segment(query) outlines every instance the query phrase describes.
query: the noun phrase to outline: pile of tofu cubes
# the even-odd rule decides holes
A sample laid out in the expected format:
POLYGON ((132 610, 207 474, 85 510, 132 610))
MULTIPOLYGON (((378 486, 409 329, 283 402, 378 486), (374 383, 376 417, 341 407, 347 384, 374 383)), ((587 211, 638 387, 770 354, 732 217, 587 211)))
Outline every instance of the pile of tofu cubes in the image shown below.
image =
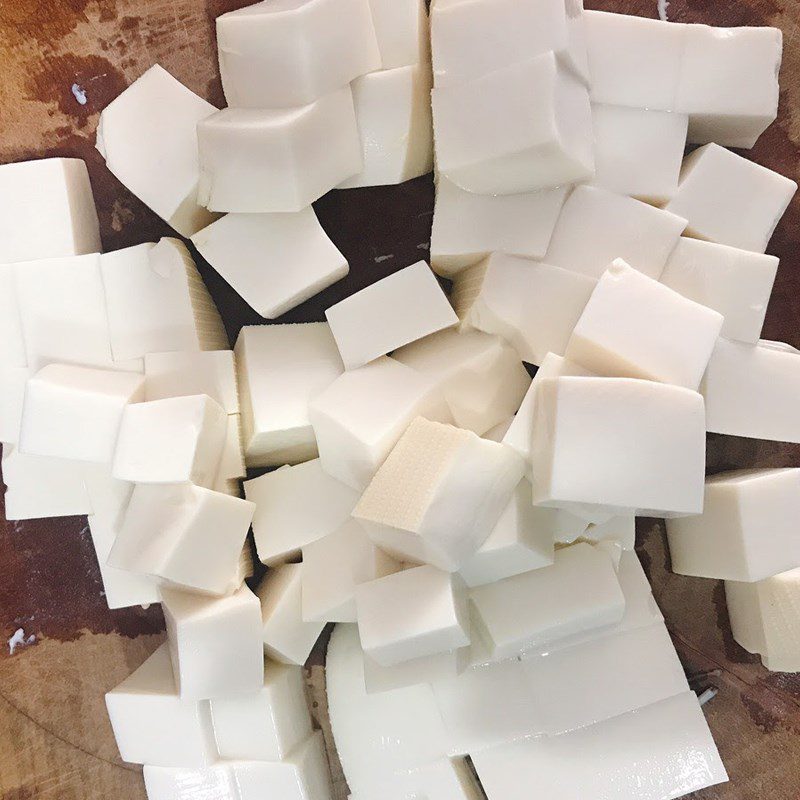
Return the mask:
POLYGON ((585 800, 668 800, 728 779, 695 694, 691 690, 634 549, 636 515, 665 517, 675 572, 725 581, 734 637, 773 670, 800 670, 800 469, 751 470, 705 478, 705 432, 800 443, 800 351, 759 339, 779 261, 764 252, 797 184, 726 148, 749 148, 776 117, 782 38, 776 29, 720 29, 583 10, 581 0, 435 0, 428 15, 422 0, 265 0, 217 19, 220 70, 228 107, 219 111, 155 65, 102 111, 96 143, 113 175, 192 244, 261 317, 274 319, 347 274, 349 265, 319 224, 311 204, 328 190, 401 183, 437 167, 430 261, 408 265, 327 309, 325 322, 244 326, 233 349, 187 246, 176 237, 103 254, 86 165, 68 158, 0 166, 0 436, 7 519, 87 514, 110 609, 161 603, 168 641, 106 698, 122 759, 143 766, 149 800, 328 800, 333 796, 323 736, 311 723, 302 668, 328 623, 336 623, 327 651, 327 697, 332 736, 353 800, 585 800), (264 579, 253 578, 251 531, 264 579))

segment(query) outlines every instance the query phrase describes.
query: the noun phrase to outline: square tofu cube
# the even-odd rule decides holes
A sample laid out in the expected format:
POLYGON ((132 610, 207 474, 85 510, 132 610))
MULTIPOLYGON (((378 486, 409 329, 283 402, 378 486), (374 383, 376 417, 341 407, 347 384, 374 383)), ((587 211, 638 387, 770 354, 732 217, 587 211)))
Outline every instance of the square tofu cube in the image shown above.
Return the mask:
POLYGON ((795 522, 800 512, 800 469, 755 469, 718 474, 706 480, 704 505, 702 514, 668 522, 667 528, 673 571, 679 574, 752 583, 800 566, 800 545, 795 522))
POLYGON ((327 322, 289 325, 246 326, 241 329, 235 348, 243 428, 243 440, 246 462, 251 467, 277 466, 311 459, 317 455, 317 447, 308 413, 309 402, 345 370, 327 322))
POLYGON ((97 215, 86 165, 82 160, 69 158, 50 158, 2 165, 0 171, 0 263, 6 263, 81 255, 99 252, 102 248, 97 215))
POLYGON ((326 473, 362 492, 411 421, 418 416, 441 422, 452 422, 448 405, 433 379, 389 357, 382 357, 360 368, 346 371, 310 403, 309 411, 320 454, 320 464, 326 473))
POLYGON ((0 442, 8 444, 18 444, 26 386, 31 374, 27 367, 10 367, 0 366, 0 442))
POLYGON ((261 618, 258 598, 244 585, 231 595, 223 598, 213 598, 162 587, 162 604, 175 677, 182 698, 205 699, 216 697, 258 692, 264 684, 264 663, 260 632, 261 618))
POLYGON ((724 322, 719 313, 684 297, 656 280, 650 278, 618 259, 604 273, 575 326, 566 348, 566 357, 599 375, 638 378, 674 384, 697 390, 724 322))
POLYGON ((43 368, 27 382, 23 407, 19 446, 20 453, 110 464, 113 457, 124 409, 128 404, 144 400, 144 380, 141 374, 86 368, 54 363, 43 368))
POLYGON ((687 234, 693 237, 763 254, 775 229, 797 190, 796 182, 740 156, 715 144, 709 144, 696 150, 684 159, 678 191, 665 207, 667 211, 688 219, 687 234))
POLYGON ((353 516, 365 524, 371 539, 381 548, 403 560, 428 563, 451 572, 457 571, 486 540, 500 517, 522 475, 523 463, 515 453, 503 445, 480 438, 471 432, 418 417, 409 427, 373 478, 353 512, 353 516))
POLYGON ((464 328, 473 328, 503 337, 516 351, 520 359, 535 365, 541 364, 548 352, 563 355, 571 334, 597 284, 595 279, 574 271, 499 253, 495 253, 479 264, 456 275, 451 300, 464 328))
POLYGON ((532 450, 534 503, 580 511, 600 508, 613 514, 635 513, 647 516, 675 516, 700 513, 702 509, 705 460, 704 405, 701 395, 685 388, 647 381, 621 378, 563 377, 542 379, 537 391, 532 450))
POLYGON ((225 349, 191 352, 180 351, 170 352, 148 352, 144 357, 145 373, 145 400, 150 401, 193 395, 207 395, 217 403, 230 415, 240 413, 235 364, 233 351, 225 349))
POLYGON ((368 0, 381 58, 381 69, 386 70, 414 64, 430 62, 430 43, 428 18, 425 0, 368 0))
POLYGON ((106 165, 120 182, 181 235, 188 237, 211 221, 214 217, 198 204, 197 191, 199 176, 196 127, 198 122, 216 112, 216 108, 192 92, 156 63, 102 111, 97 131, 97 148, 106 161, 106 165))
POLYGON ((457 323, 458 319, 432 272, 424 261, 420 261, 372 284, 327 309, 326 316, 346 368, 351 369, 361 366, 404 345, 457 323))
POLYGON ((363 584, 356 591, 357 614, 360 637, 365 654, 382 666, 388 666, 462 647, 470 643, 466 588, 459 577, 426 564, 363 584))
POLYGON ((351 89, 347 86, 306 105, 287 109, 253 109, 227 108, 198 123, 197 129, 200 165, 199 201, 213 211, 228 212, 298 212, 346 179, 360 171, 363 164, 351 89))
POLYGON ((348 263, 321 227, 312 208, 308 207, 293 213, 253 214, 228 214, 192 236, 192 241, 203 256, 236 292, 262 317, 273 319, 290 310, 345 276, 349 270, 348 263))
POLYGON ((613 260, 620 257, 636 269, 655 279, 659 278, 669 256, 686 226, 686 220, 681 217, 627 197, 594 186, 579 186, 571 193, 563 208, 544 258, 544 262, 599 278, 613 260))
POLYGON ((559 66, 553 52, 485 74, 465 83, 433 89, 432 99, 437 165, 441 174, 465 190, 486 194, 516 194, 590 179, 594 173, 591 114, 587 90, 579 80, 559 66))

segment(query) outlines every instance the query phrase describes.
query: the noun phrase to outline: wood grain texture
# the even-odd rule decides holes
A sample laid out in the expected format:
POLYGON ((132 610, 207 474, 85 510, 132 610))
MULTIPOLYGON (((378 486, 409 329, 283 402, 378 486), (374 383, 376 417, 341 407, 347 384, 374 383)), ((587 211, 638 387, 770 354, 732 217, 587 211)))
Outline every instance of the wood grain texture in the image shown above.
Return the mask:
MULTIPOLYGON (((7 648, 0 649, 0 800, 144 800, 139 770, 119 761, 101 695, 141 663, 162 639, 163 620, 158 609, 108 612, 84 519, 4 523, 0 528, 0 642, 20 627, 37 636, 37 643, 9 655, 7 648)), ((10 0, 0 5, 0 163, 50 155, 79 156, 87 161, 99 210, 104 248, 111 250, 171 234, 168 228, 112 177, 93 147, 99 110, 156 61, 212 103, 223 105, 213 42, 213 17, 245 4, 244 0, 10 0), (79 105, 70 88, 75 82, 86 91, 87 105, 79 105)), ((798 800, 800 793, 800 685, 799 677, 770 673, 731 639, 721 582, 685 578, 671 574, 662 522, 641 520, 638 548, 688 673, 714 675, 696 678, 696 686, 716 685, 721 693, 707 706, 708 718, 733 782, 696 794, 705 800, 798 800)), ((315 204, 323 225, 352 265, 349 277, 290 313, 282 321, 321 320, 326 306, 389 273, 427 256, 433 196, 430 177, 398 187, 333 192, 315 204)), ((780 119, 746 155, 797 180, 800 137, 800 5, 794 0, 671 0, 670 19, 723 25, 777 25, 785 34, 780 119)), ((795 199, 769 247, 782 260, 763 335, 800 346, 800 199, 795 199)), ((708 449, 709 471, 746 466, 800 465, 800 448, 719 436, 710 436, 708 449)), ((232 341, 241 326, 263 321, 202 261, 201 270, 222 312, 232 341)), ((656 17, 657 0, 587 0, 587 6, 656 17)), ((313 666, 308 675, 314 712, 331 742, 325 718, 324 680, 320 666, 313 666)))

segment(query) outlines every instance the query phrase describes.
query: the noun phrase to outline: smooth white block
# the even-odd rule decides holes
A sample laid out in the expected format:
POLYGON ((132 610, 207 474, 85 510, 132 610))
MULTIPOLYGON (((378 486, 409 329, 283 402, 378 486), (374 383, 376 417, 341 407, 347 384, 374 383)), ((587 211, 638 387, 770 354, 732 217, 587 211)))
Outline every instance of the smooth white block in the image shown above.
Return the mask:
POLYGON ((10 367, 0 366, 0 442, 8 444, 16 444, 18 441, 21 423, 26 384, 31 374, 27 367, 10 367))
POLYGON ((287 466, 244 482, 245 496, 257 505, 253 525, 254 535, 260 560, 270 567, 298 557, 302 548, 334 531, 349 518, 359 496, 358 492, 324 472, 318 458, 295 466, 287 466))
POLYGON ((286 109, 253 109, 227 108, 198 123, 197 131, 200 163, 199 201, 212 211, 252 213, 300 211, 347 178, 362 170, 363 163, 351 89, 346 86, 307 105, 286 109))
POLYGON ((427 563, 451 572, 457 571, 488 537, 501 515, 522 475, 523 463, 515 453, 503 445, 480 438, 470 431, 418 418, 409 427, 378 471, 353 511, 353 516, 364 524, 371 539, 381 548, 403 560, 427 563))
POLYGON ((227 102, 230 107, 277 108, 304 105, 346 85, 359 76, 381 68, 381 61, 368 0, 294 0, 290 2, 261 2, 218 16, 216 22, 217 38, 221 76, 227 102))
POLYGON ((86 165, 82 160, 69 158, 49 158, 1 165, 0 171, 0 263, 72 256, 98 252, 102 249, 97 215, 86 165))
POLYGON ((576 510, 600 508, 614 514, 636 513, 647 516, 674 516, 699 513, 702 509, 705 460, 705 421, 703 398, 698 394, 685 388, 647 381, 619 378, 563 377, 543 379, 538 387, 532 449, 534 503, 576 510))
POLYGON ((308 413, 309 402, 345 371, 329 327, 325 322, 288 325, 245 326, 241 329, 235 348, 243 427, 243 442, 247 464, 254 467, 275 466, 311 459, 317 455, 317 447, 308 413))
POLYGON ((199 121, 216 112, 216 108, 189 90, 156 63, 102 111, 98 125, 96 145, 111 172, 134 194, 181 235, 190 236, 214 218, 198 204, 197 191, 199 176, 196 126, 199 121))
POLYGON ((381 58, 381 69, 386 70, 419 63, 430 63, 430 43, 428 17, 424 0, 369 0, 369 4, 381 58))
POLYGON ((0 363, 3 368, 19 368, 27 366, 27 357, 17 295, 15 266, 11 263, 0 264, 0 363))
POLYGON ((542 258, 546 251, 562 206, 570 190, 569 186, 541 190, 524 194, 496 195, 483 195, 465 191, 441 175, 436 183, 436 197, 430 246, 431 265, 436 273, 445 277, 451 277, 495 251, 528 258, 542 258))
POLYGON ((458 319, 431 270, 424 261, 420 261, 370 285, 327 309, 326 316, 346 368, 352 369, 363 365, 402 346, 457 323, 458 319))
POLYGON ((420 684, 430 684, 436 681, 458 677, 470 664, 471 647, 465 647, 457 649, 433 654, 387 666, 382 666, 365 654, 364 659, 364 678, 367 692, 372 693, 384 692, 420 684))
POLYGON ((548 263, 598 278, 613 260, 621 258, 638 270, 655 279, 659 278, 669 256, 686 226, 686 220, 679 216, 635 200, 592 186, 579 186, 570 195, 563 208, 544 259, 548 263))
POLYGON ((587 90, 579 80, 559 66, 552 52, 486 74, 462 84, 432 89, 432 100, 437 166, 440 173, 463 189, 486 194, 516 194, 590 179, 594 173, 591 114, 587 90))
POLYGON ((684 297, 666 286, 634 269, 622 260, 617 258, 601 277, 574 329, 565 350, 566 357, 599 375, 638 378, 673 384, 696 390, 699 386, 723 324, 723 317, 717 312, 684 297))
POLYGON ((264 673, 263 651, 260 634, 261 618, 258 598, 244 584, 237 592, 225 598, 213 598, 162 587, 162 604, 175 677, 182 698, 206 699, 215 697, 258 692, 263 685, 264 673))
POLYGON ((265 318, 272 319, 295 307, 348 274, 348 262, 327 236, 320 225, 312 208, 308 207, 293 213, 251 214, 228 214, 194 235, 192 241, 203 256, 252 308, 265 318))
POLYGON ((796 182, 740 156, 715 144, 709 144, 696 150, 684 159, 678 191, 664 209, 688 219, 687 234, 693 237, 763 254, 775 229, 797 190, 796 182))
POLYGON ((409 798, 436 798, 436 800, 481 800, 484 796, 478 786, 472 770, 465 759, 455 759, 443 758, 416 769, 392 775, 391 786, 380 785, 364 793, 360 792, 350 796, 352 800, 409 800, 409 798))
POLYGON ((217 763, 207 768, 201 769, 171 768, 145 765, 143 771, 144 784, 148 800, 194 800, 198 797, 214 800, 240 800, 234 773, 230 765, 217 763))
POLYGON ((501 336, 513 346, 521 360, 537 365, 550 353, 563 354, 571 334, 597 284, 594 279, 570 270, 495 252, 479 264, 460 273, 455 277, 451 300, 464 328, 473 328, 501 336))
POLYGON ((682 237, 670 256, 660 278, 661 282, 688 298, 717 311, 724 316, 721 336, 754 345, 760 337, 779 262, 775 256, 761 254, 709 242, 682 237))

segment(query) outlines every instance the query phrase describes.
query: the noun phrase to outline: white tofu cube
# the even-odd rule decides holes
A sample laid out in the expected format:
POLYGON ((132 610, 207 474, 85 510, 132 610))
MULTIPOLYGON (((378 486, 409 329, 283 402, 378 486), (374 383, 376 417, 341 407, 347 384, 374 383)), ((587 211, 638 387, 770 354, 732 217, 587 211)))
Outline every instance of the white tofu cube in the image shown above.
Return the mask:
POLYGON ((302 612, 302 576, 304 564, 282 564, 268 571, 257 590, 261 611, 261 639, 265 652, 274 660, 289 664, 304 664, 325 626, 325 622, 304 620, 302 612))
POLYGON ((446 399, 456 425, 482 435, 517 411, 530 384, 530 378, 516 352, 500 338, 476 330, 460 333, 454 329, 432 335, 394 352, 394 358, 433 380, 446 399))
POLYGON ((305 105, 288 109, 253 109, 227 108, 198 123, 197 130, 200 164, 199 201, 212 211, 254 213, 300 211, 346 179, 361 170, 363 163, 351 89, 347 86, 305 105))
POLYGON ((458 319, 432 272, 424 261, 420 261, 372 284, 327 309, 326 317, 346 368, 351 369, 361 366, 404 345, 456 324, 458 319))
POLYGON ((102 111, 98 125, 96 145, 108 168, 121 183, 180 234, 188 237, 214 219, 198 202, 197 193, 199 174, 196 127, 198 122, 216 112, 216 108, 192 92, 156 63, 135 81, 102 111))
POLYGON ((346 85, 359 76, 380 68, 381 61, 368 0, 300 0, 289 3, 259 2, 217 17, 216 24, 220 71, 227 104, 232 107, 280 108, 304 105, 346 85))
POLYGON ((495 253, 479 264, 460 273, 455 278, 451 300, 464 328, 473 328, 501 336, 512 345, 520 359, 535 365, 541 364, 547 353, 564 354, 570 336, 597 284, 594 278, 570 270, 499 253, 495 253))
POLYGON ((386 70, 419 63, 430 63, 430 43, 428 17, 424 0, 368 0, 381 58, 381 69, 386 70))
POLYGON ((669 256, 686 226, 686 220, 679 216, 638 201, 592 186, 579 186, 570 195, 563 208, 544 259, 548 263, 598 278, 613 260, 621 258, 638 270, 655 279, 659 278, 669 256))
POLYGON ((688 220, 687 234, 693 237, 763 254, 775 229, 797 190, 797 183, 792 180, 744 158, 716 144, 709 144, 696 150, 684 159, 678 191, 664 208, 688 220))
POLYGON ((464 647, 459 649, 447 651, 405 661, 389 666, 382 666, 365 654, 363 659, 364 677, 367 692, 371 694, 390 691, 419 684, 429 684, 437 681, 455 678, 470 666, 471 647, 464 647))
POLYGON ((459 577, 426 564, 360 585, 356 591, 357 614, 360 638, 365 654, 381 665, 388 666, 465 646, 470 643, 466 587, 459 577))
POLYGON ((370 537, 378 546, 402 560, 427 563, 451 572, 457 571, 486 540, 499 519, 522 475, 523 463, 515 453, 503 445, 480 438, 472 432, 417 417, 407 429, 374 477, 353 511, 353 515, 364 524, 370 537))
POLYGON ((8 444, 17 444, 19 437, 26 385, 31 374, 27 367, 10 367, 0 366, 0 442, 8 444))
POLYGON ((16 284, 16 272, 13 264, 0 264, 0 364, 4 368, 21 368, 27 366, 27 357, 25 343, 23 335, 16 284))
POLYGON ((235 348, 243 428, 243 440, 246 462, 251 467, 276 466, 303 461, 316 457, 317 447, 308 413, 309 402, 320 393, 345 370, 329 327, 325 322, 309 324, 246 326, 241 329, 235 348))
POLYGON ((579 80, 559 66, 554 53, 548 53, 486 74, 465 83, 433 89, 432 100, 437 166, 441 174, 465 190, 487 194, 516 194, 591 179, 594 173, 591 112, 587 90, 579 80))
POLYGON ((388 357, 382 357, 360 368, 346 371, 311 402, 309 412, 320 454, 320 464, 326 473, 359 491, 363 491, 411 421, 418 416, 441 422, 452 422, 452 417, 444 397, 432 378, 388 357))
POLYGON ((216 800, 240 800, 240 795, 237 787, 234 773, 231 765, 224 763, 217 763, 203 769, 172 768, 145 765, 143 771, 144 785, 148 800, 190 800, 192 795, 212 797, 216 800))
POLYGON ((500 195, 483 195, 465 191, 441 175, 436 185, 436 197, 430 246, 431 265, 436 273, 445 277, 452 277, 465 268, 481 260, 492 252, 499 252, 530 258, 542 258, 546 251, 562 206, 570 190, 569 186, 541 190, 524 194, 500 195))
POLYGON ((564 377, 543 379, 538 387, 532 449, 534 503, 576 510, 601 508, 613 514, 637 513, 645 516, 673 516, 698 513, 702 510, 705 460, 704 405, 701 395, 685 388, 647 381, 621 378, 564 377))
POLYGON ((234 355, 230 349, 192 352, 179 351, 169 352, 149 352, 144 356, 145 376, 145 400, 151 401, 183 396, 207 395, 221 406, 227 414, 238 414, 240 409, 234 355))
POLYGON ((122 417, 113 464, 113 475, 118 479, 141 483, 174 483, 189 482, 207 488, 214 482, 227 434, 227 416, 221 406, 206 395, 194 395, 185 397, 171 398, 126 406, 122 417))
POLYGON ((264 661, 260 635, 261 619, 258 598, 244 585, 231 595, 223 598, 213 598, 162 587, 162 602, 175 678, 182 698, 206 699, 215 697, 258 692, 264 684, 264 661))
POLYGON ((348 274, 348 263, 321 227, 312 208, 308 207, 295 213, 251 214, 228 214, 192 236, 192 241, 203 256, 236 292, 262 317, 273 319, 295 307, 348 274))
POLYGON ((673 571, 679 574, 746 582, 759 581, 800 566, 800 546, 794 522, 800 512, 800 469, 755 469, 718 474, 706 480, 705 499, 702 514, 668 522, 667 529, 673 571))
POLYGON ((99 252, 102 248, 99 232, 99 225, 87 169, 84 160, 69 158, 49 158, 1 165, 0 170, 0 263, 5 263, 81 255, 99 252))
POLYGON ((303 547, 333 532, 348 519, 358 499, 358 491, 330 476, 323 470, 319 458, 293 466, 287 466, 244 482, 245 496, 257 505, 253 523, 254 535, 259 558, 265 564, 273 566, 298 557, 303 547))

